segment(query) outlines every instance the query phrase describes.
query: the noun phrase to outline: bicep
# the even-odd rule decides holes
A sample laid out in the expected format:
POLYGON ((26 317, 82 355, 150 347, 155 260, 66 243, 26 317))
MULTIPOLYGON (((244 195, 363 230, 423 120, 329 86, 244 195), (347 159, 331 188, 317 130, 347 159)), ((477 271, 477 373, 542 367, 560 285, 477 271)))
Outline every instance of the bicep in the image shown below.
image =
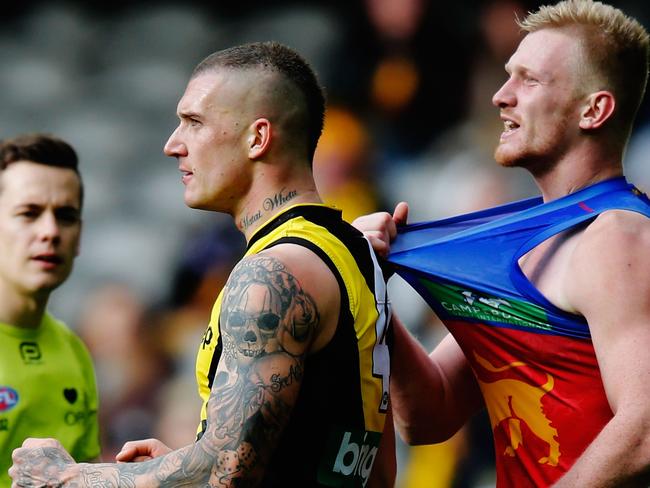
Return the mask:
POLYGON ((219 320, 223 346, 221 357, 215 374, 207 410, 208 427, 202 439, 218 448, 220 459, 217 463, 217 469, 225 462, 241 476, 249 472, 254 479, 259 476, 289 419, 299 391, 304 372, 304 359, 318 324, 320 315, 316 302, 303 288, 299 280, 277 258, 254 256, 239 263, 231 275, 225 287, 219 320))
POLYGON ((443 385, 445 409, 449 414, 448 419, 454 422, 456 431, 473 415, 484 406, 482 395, 469 363, 459 345, 450 333, 448 334, 433 351, 430 356, 434 366, 438 371, 443 385))

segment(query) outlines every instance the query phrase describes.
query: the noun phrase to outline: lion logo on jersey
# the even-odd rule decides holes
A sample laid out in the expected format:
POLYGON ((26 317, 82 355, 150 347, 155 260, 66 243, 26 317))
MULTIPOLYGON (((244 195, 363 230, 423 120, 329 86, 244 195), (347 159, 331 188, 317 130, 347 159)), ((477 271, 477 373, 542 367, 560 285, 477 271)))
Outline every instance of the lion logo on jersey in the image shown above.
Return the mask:
POLYGON ((516 361, 500 367, 494 366, 487 360, 474 351, 474 356, 479 366, 476 371, 480 387, 483 393, 493 429, 506 420, 509 435, 509 444, 503 453, 514 458, 516 449, 524 443, 521 428, 521 422, 525 423, 535 436, 546 443, 549 448, 548 456, 541 457, 537 462, 551 466, 557 466, 560 454, 557 430, 551 426, 551 422, 544 413, 541 401, 543 396, 552 390, 554 386, 554 379, 550 374, 546 374, 547 381, 542 385, 532 385, 515 379, 505 378, 494 381, 483 381, 480 377, 482 368, 485 372, 496 373, 527 366, 524 362, 516 361))

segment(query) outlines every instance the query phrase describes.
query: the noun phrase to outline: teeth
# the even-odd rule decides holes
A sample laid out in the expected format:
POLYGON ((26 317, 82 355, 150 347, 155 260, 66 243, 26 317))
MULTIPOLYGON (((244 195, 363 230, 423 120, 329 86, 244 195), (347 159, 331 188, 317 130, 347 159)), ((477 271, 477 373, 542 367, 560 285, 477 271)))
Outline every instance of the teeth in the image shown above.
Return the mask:
POLYGON ((512 130, 518 127, 519 126, 512 121, 508 120, 507 120, 505 121, 504 122, 504 126, 506 131, 512 130))

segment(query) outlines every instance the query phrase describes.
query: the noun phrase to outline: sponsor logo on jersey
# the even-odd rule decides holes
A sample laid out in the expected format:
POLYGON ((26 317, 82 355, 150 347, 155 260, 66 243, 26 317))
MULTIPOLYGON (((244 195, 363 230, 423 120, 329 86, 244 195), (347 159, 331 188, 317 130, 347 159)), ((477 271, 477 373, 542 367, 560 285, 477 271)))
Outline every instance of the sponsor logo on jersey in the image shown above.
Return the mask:
POLYGON ((542 308, 524 301, 512 299, 506 299, 452 285, 431 282, 427 280, 421 280, 421 284, 427 289, 438 304, 437 310, 443 315, 455 319, 470 319, 485 322, 492 322, 534 329, 551 330, 552 328, 548 321, 546 314, 542 308))
POLYGON ((19 346, 20 353, 22 359, 25 364, 38 364, 42 362, 42 355, 38 343, 34 342, 21 342, 19 346))
POLYGON ((325 486, 347 488, 365 487, 371 472, 381 437, 381 433, 364 431, 335 430, 330 435, 325 452, 320 464, 318 474, 318 481, 325 486))
POLYGON ((214 336, 213 331, 211 326, 208 326, 202 337, 201 343, 203 344, 201 345, 202 349, 204 349, 209 346, 212 342, 213 336, 214 336))
POLYGON ((8 386, 0 386, 0 412, 6 412, 10 410, 18 404, 19 398, 18 392, 14 389, 8 386))
POLYGON ((65 388, 63 391, 63 395, 68 402, 68 403, 73 404, 75 403, 78 397, 78 393, 76 389, 74 388, 65 388))
POLYGON ((64 421, 66 425, 71 426, 75 425, 79 423, 83 423, 90 417, 91 413, 83 411, 67 411, 64 416, 64 421))

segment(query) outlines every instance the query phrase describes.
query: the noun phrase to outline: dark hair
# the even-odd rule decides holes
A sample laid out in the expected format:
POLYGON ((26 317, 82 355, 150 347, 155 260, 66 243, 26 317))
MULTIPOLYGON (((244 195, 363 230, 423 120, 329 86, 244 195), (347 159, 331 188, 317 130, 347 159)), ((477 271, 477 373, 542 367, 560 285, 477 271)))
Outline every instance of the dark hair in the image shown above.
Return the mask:
POLYGON ((69 169, 73 170, 79 178, 80 190, 80 205, 83 201, 83 184, 78 167, 78 157, 75 150, 66 142, 56 137, 46 134, 35 133, 22 135, 13 138, 0 141, 0 172, 10 165, 20 161, 27 161, 45 165, 69 169))
POLYGON ((295 124, 297 130, 306 129, 308 155, 310 162, 323 129, 325 105, 325 94, 312 68, 296 51, 275 41, 268 41, 240 45, 216 52, 207 57, 197 65, 192 74, 192 78, 204 72, 221 67, 238 70, 255 69, 269 70, 278 73, 298 90, 304 100, 305 110, 301 115, 304 119, 303 123, 295 124))

